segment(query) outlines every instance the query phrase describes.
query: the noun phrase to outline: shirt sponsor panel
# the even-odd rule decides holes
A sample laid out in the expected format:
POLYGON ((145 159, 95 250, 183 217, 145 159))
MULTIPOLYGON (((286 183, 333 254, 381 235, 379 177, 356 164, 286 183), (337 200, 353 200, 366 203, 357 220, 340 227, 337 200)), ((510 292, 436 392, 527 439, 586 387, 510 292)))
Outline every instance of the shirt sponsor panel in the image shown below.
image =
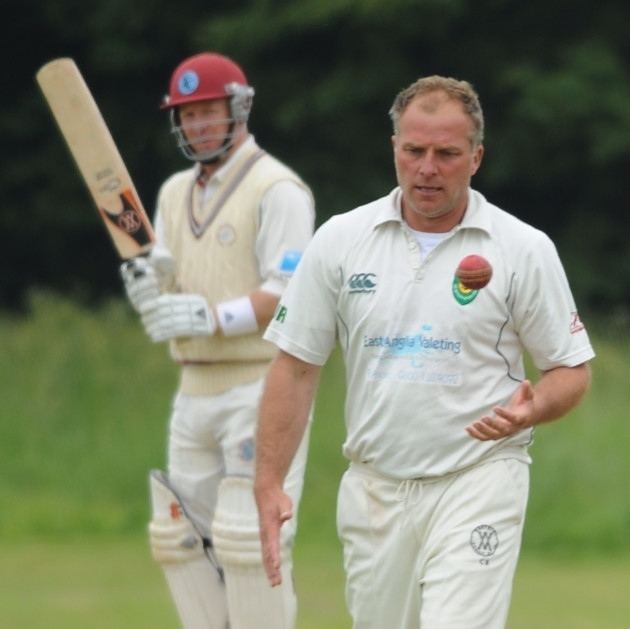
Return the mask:
POLYGON ((462 362, 463 342, 447 331, 436 327, 431 324, 423 324, 415 331, 408 333, 382 333, 364 334, 362 341, 362 351, 366 352, 366 376, 368 381, 392 381, 447 386, 459 386, 463 383, 462 362))

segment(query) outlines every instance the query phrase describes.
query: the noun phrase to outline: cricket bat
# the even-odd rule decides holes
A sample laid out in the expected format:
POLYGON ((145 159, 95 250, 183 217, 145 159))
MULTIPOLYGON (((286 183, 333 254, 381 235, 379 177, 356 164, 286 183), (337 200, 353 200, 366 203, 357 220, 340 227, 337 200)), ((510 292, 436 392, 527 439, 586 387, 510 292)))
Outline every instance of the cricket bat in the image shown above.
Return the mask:
POLYGON ((58 58, 47 63, 36 73, 36 79, 57 124, 117 251, 121 258, 126 259, 149 253, 155 241, 154 232, 126 167, 107 126, 90 91, 74 61, 70 58, 58 58))

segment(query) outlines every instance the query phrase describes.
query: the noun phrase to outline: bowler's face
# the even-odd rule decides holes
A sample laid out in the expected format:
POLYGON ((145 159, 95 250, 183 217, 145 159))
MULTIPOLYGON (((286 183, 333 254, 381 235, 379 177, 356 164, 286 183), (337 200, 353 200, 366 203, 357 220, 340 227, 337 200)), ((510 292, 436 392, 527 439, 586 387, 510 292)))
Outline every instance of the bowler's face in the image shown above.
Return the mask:
POLYGON ((399 132, 392 137, 397 178, 402 191, 403 218, 413 229, 430 232, 442 232, 451 230, 461 219, 466 210, 470 180, 479 168, 483 153, 482 145, 472 147, 471 140, 474 130, 473 122, 465 112, 460 102, 447 99, 444 92, 435 92, 415 98, 406 108, 399 120, 399 132))

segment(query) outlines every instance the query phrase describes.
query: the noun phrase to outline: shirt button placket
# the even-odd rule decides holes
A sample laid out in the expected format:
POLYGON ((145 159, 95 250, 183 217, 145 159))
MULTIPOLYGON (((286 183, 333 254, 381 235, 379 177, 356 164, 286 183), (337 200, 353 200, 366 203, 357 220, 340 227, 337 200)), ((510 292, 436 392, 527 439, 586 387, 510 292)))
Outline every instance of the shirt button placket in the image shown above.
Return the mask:
POLYGON ((414 277, 414 281, 418 282, 422 280, 424 276, 424 273, 422 269, 422 261, 418 244, 413 236, 406 231, 405 234, 407 240, 410 259, 411 266, 414 277))

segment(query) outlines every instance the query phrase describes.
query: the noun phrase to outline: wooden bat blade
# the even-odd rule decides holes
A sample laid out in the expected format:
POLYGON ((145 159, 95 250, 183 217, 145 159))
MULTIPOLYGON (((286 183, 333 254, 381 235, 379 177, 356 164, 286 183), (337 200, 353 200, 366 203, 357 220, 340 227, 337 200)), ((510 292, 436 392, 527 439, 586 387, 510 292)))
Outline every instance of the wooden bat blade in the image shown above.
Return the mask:
POLYGON ((126 259, 147 253, 153 246, 155 239, 152 227, 119 151, 91 93, 74 61, 68 57, 50 61, 39 69, 36 79, 101 217, 120 256, 126 259))

